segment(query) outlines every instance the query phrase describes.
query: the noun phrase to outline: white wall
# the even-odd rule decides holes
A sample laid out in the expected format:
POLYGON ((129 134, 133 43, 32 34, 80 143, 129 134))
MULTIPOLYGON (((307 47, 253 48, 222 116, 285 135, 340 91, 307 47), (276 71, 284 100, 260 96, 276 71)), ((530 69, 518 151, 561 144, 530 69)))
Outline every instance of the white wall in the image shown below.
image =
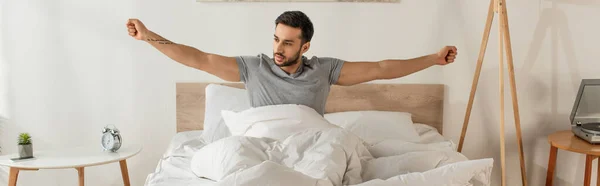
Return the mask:
MULTIPOLYGON (((4 56, 5 58, 4 51, 4 36, 3 38, 4 34, 3 30, 5 29, 0 29, 0 122, 4 120, 2 118, 8 117, 7 116, 9 115, 8 110, 7 98, 8 88, 7 90, 8 85, 7 81, 8 77, 8 64, 3 61, 5 61, 4 56)), ((0 8, 0 16, 3 17, 4 13, 2 8, 0 8)), ((0 1, 0 6, 5 6, 5 3, 2 1, 0 1)), ((3 19, 0 19, 0 26, 3 26, 3 19)))
MULTIPOLYGON (((598 33, 600 29, 595 18, 600 16, 600 0, 550 1, 512 1, 508 0, 508 12, 512 43, 516 81, 526 166, 529 185, 544 185, 548 161, 549 147, 547 135, 556 131, 570 129, 569 117, 581 78, 600 78, 598 64, 599 54, 597 44, 600 39, 598 33)), ((488 1, 461 1, 456 3, 447 3, 447 13, 451 15, 445 25, 450 29, 449 33, 459 37, 446 39, 444 41, 459 43, 459 63, 443 68, 442 82, 449 87, 445 112, 445 135, 458 141, 467 105, 487 13, 488 1)), ((472 158, 495 157, 495 181, 500 179, 499 101, 498 56, 498 28, 496 19, 493 25, 476 96, 463 152, 472 158)), ((505 73, 505 121, 507 160, 507 185, 521 185, 520 168, 508 75, 505 73)), ((585 156, 574 153, 559 150, 554 181, 554 185, 583 185, 585 156)), ((592 174, 596 176, 597 164, 595 159, 592 174)), ((592 183, 597 179, 592 175, 592 183)))
MULTIPOLYGON (((4 61, 7 61, 3 58, 5 57, 4 52, 4 34, 3 30, 5 29, 0 29, 0 126, 5 119, 2 119, 8 117, 9 113, 8 105, 7 100, 8 102, 8 64, 4 61)), ((0 17, 4 17, 4 13, 2 8, 0 8, 0 17)), ((5 19, 0 19, 0 28, 3 28, 3 20, 5 19)), ((6 6, 5 5, 4 1, 0 1, 0 7, 6 6)), ((1 141, 0 143, 0 147, 2 147, 1 141)))
MULTIPOLYGON (((144 145, 144 152, 128 161, 132 185, 143 185, 146 175, 154 170, 157 162, 175 131, 175 82, 190 81, 214 82, 220 80, 213 76, 184 66, 172 61, 147 44, 134 40, 127 35, 125 23, 129 17, 140 18, 149 28, 173 41, 195 46, 206 51, 228 55, 255 55, 261 52, 270 54, 274 19, 285 10, 302 10, 310 16, 317 28, 309 55, 338 57, 347 60, 373 60, 416 57, 434 52, 447 43, 442 42, 443 37, 452 37, 439 23, 448 22, 446 15, 441 15, 444 5, 434 1, 405 1, 395 4, 346 3, 274 3, 197 3, 192 0, 180 1, 119 1, 115 0, 101 1, 33 0, 29 1, 9 0, 1 6, 2 52, 0 56, 2 71, 9 76, 2 89, 8 87, 7 98, 0 100, 10 113, 7 123, 3 123, 4 132, 0 138, 4 153, 16 152, 16 137, 19 132, 32 133, 35 150, 44 150, 81 145, 99 145, 100 128, 108 124, 114 124, 121 129, 126 143, 140 143, 144 145)), ((76 185, 76 170, 42 170, 35 172, 24 171, 19 176, 19 185, 76 185)), ((86 185, 122 185, 118 163, 86 168, 86 185)), ((434 67, 409 77, 384 82, 403 82, 440 83, 442 68, 434 67)))
MULTIPOLYGON (((8 80, 7 82, 8 76, 8 67, 5 61, 3 51, 4 53, 4 44, 3 19, 0 19, 0 136, 4 136, 5 132, 4 126, 10 114, 8 108, 8 80)), ((8 172, 8 167, 0 167, 0 183, 7 182, 8 172)), ((0 137, 0 154, 3 154, 5 145, 4 144, 4 139, 0 137)), ((2 8, 0 8, 0 17, 4 17, 4 12, 2 8)), ((0 7, 6 6, 5 5, 4 1, 0 1, 0 7)))

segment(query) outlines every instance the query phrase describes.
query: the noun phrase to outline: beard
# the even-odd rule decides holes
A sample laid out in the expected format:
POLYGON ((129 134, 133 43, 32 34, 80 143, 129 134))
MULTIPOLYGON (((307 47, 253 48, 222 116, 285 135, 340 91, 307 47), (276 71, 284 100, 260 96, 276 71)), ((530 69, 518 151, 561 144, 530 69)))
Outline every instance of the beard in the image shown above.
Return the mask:
POLYGON ((288 58, 283 55, 280 53, 274 53, 273 55, 274 61, 276 55, 283 56, 284 58, 284 62, 280 64, 279 64, 276 62, 275 64, 280 67, 283 67, 290 66, 294 65, 298 63, 298 60, 300 56, 300 50, 298 50, 298 51, 292 58, 288 58))

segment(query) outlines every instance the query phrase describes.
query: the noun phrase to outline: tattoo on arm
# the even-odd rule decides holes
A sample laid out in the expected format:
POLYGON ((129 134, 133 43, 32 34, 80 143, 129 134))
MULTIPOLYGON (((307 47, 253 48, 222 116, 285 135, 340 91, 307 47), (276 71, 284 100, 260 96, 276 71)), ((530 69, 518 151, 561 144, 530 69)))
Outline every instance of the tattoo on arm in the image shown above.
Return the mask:
POLYGON ((151 41, 156 41, 160 44, 176 44, 168 40, 164 39, 153 39, 151 38, 146 40, 151 41))

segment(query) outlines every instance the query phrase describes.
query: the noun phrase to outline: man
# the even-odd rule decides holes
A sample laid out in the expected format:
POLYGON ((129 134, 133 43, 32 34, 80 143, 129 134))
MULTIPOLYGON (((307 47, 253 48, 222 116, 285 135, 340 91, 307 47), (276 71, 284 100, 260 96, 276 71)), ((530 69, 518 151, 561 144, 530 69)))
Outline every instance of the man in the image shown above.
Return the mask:
POLYGON ((275 20, 275 31, 273 43, 273 59, 262 53, 256 56, 240 56, 230 57, 204 52, 195 48, 172 42, 147 29, 142 22, 136 19, 129 19, 126 25, 130 36, 147 42, 164 54, 174 60, 184 65, 204 71, 227 81, 244 83, 249 93, 250 101, 252 107, 280 104, 299 104, 309 106, 323 115, 326 101, 331 85, 340 85, 347 86, 375 80, 399 78, 408 75, 435 65, 445 65, 453 62, 457 54, 457 49, 452 46, 445 46, 437 53, 407 60, 395 60, 391 59, 374 62, 347 62, 339 59, 327 57, 316 57, 308 58, 302 55, 309 50, 311 39, 313 35, 313 26, 309 18, 303 13, 299 11, 286 11, 275 20))

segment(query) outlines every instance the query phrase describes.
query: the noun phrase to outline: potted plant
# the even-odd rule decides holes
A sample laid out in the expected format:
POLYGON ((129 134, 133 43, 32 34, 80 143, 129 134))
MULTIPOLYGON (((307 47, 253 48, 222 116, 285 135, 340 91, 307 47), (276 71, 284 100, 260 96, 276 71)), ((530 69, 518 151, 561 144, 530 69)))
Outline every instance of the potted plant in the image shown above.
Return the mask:
POLYGON ((31 140, 31 136, 27 133, 21 133, 18 138, 18 145, 19 157, 23 159, 26 158, 31 158, 33 157, 33 153, 31 140))

